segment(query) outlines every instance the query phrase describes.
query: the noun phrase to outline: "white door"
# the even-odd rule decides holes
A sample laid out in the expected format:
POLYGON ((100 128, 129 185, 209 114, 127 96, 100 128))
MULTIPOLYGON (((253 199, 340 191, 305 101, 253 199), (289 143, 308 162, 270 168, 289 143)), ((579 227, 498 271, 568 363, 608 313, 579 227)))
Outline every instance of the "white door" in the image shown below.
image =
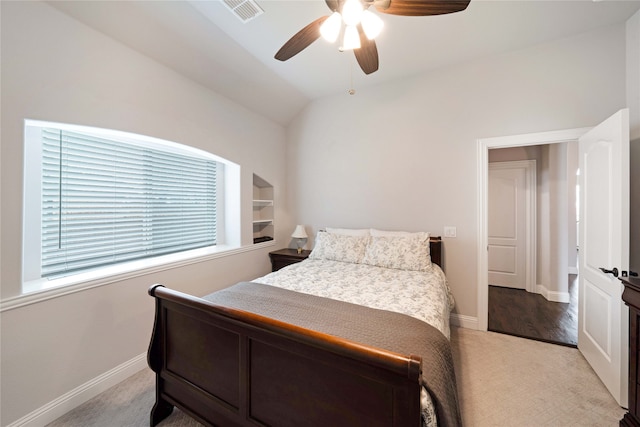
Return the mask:
POLYGON ((531 167, 531 162, 498 162, 489 164, 488 207, 488 265, 489 285, 520 289, 527 289, 527 229, 530 225, 527 220, 528 208, 529 186, 536 184, 528 182, 530 172, 529 168, 533 167, 535 173, 535 161, 531 167))
POLYGON ((579 139, 580 171, 580 213, 579 236, 580 245, 579 268, 579 308, 578 347, 610 392, 621 406, 627 407, 628 337, 628 310, 621 298, 623 287, 621 283, 613 274, 603 272, 601 268, 612 270, 615 266, 619 271, 628 270, 629 251, 629 133, 628 109, 620 111, 579 139))

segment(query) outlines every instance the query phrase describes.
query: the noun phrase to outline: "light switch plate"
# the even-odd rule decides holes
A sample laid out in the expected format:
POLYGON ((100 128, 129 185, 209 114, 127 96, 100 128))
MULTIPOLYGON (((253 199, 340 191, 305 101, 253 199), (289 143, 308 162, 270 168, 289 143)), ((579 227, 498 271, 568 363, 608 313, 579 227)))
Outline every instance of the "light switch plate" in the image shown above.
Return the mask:
POLYGON ((455 226, 444 226, 444 237, 449 238, 455 238, 457 234, 457 231, 455 226))

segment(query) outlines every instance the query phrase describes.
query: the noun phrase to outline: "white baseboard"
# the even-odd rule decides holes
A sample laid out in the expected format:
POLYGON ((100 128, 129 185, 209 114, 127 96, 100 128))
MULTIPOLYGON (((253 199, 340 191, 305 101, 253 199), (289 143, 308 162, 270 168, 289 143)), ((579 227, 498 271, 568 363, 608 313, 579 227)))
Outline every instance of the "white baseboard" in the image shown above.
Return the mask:
POLYGON ((563 292, 549 291, 544 285, 538 284, 536 287, 538 293, 545 297, 548 301, 564 303, 570 303, 570 296, 569 292, 563 292))
POLYGON ((147 367, 146 358, 147 354, 143 353, 85 383, 8 425, 7 427, 39 427, 44 426, 84 403, 97 395, 147 367))
POLYGON ((450 325, 469 329, 478 330, 478 321, 477 317, 463 315, 452 313, 450 316, 450 325))

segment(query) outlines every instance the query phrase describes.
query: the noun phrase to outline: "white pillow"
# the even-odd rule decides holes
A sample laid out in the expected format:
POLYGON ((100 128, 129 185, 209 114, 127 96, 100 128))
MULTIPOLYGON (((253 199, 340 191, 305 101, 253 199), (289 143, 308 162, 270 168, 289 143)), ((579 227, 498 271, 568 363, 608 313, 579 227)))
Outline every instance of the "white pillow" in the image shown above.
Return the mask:
POLYGON ((383 230, 371 229, 370 232, 371 236, 384 237, 403 237, 418 236, 422 236, 423 232, 417 232, 395 231, 389 231, 383 230))
POLYGON ((358 229, 336 228, 331 228, 327 227, 326 230, 327 233, 343 235, 354 236, 358 236, 362 237, 371 235, 369 229, 358 229))
POLYGON ((380 267, 416 271, 424 271, 430 268, 431 264, 429 241, 429 233, 412 233, 408 235, 372 236, 366 248, 362 263, 380 267))
POLYGON ((354 263, 360 263, 364 255, 369 236, 354 236, 338 234, 334 234, 326 232, 318 232, 317 234, 314 248, 309 256, 310 259, 321 260, 330 260, 354 263))

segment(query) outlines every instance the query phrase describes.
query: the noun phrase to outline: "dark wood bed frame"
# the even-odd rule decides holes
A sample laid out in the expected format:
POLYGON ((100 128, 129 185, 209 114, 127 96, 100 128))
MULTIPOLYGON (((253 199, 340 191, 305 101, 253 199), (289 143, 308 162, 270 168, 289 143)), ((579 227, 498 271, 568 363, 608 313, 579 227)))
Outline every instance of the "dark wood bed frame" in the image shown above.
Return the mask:
MULTIPOLYGON (((151 411, 150 425, 154 426, 170 415, 175 406, 205 425, 214 426, 415 426, 420 426, 421 359, 417 356, 399 354, 360 344, 243 311, 215 305, 205 300, 166 288, 155 284, 148 293, 156 299, 155 323, 148 353, 148 364, 156 374, 156 401, 151 411)), ((441 238, 432 238, 430 243, 432 262, 441 265, 441 238)))

